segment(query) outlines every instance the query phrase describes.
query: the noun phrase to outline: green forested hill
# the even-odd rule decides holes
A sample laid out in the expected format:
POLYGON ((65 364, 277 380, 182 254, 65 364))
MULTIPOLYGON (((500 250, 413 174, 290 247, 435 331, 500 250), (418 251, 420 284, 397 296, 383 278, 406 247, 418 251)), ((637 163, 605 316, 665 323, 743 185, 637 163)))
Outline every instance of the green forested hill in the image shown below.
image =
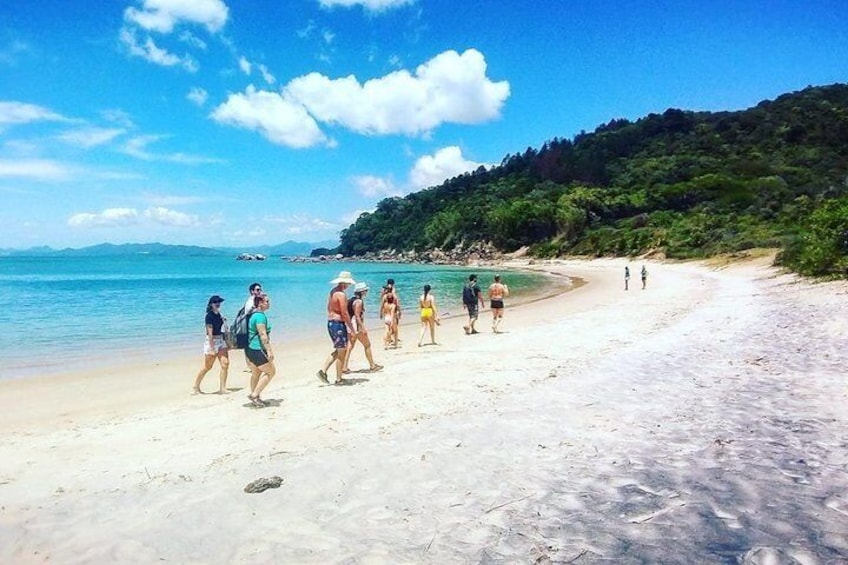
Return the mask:
POLYGON ((466 174, 427 190, 381 201, 374 212, 365 214, 341 234, 340 252, 350 256, 382 250, 447 249, 487 241, 506 252, 528 244, 535 255, 548 256, 569 254, 630 255, 658 249, 671 257, 696 257, 763 246, 784 248, 780 261, 805 274, 824 274, 848 269, 848 85, 839 84, 787 94, 744 111, 709 113, 669 109, 661 115, 651 114, 634 122, 619 119, 570 139, 552 139, 541 147, 505 157, 499 167, 466 174))

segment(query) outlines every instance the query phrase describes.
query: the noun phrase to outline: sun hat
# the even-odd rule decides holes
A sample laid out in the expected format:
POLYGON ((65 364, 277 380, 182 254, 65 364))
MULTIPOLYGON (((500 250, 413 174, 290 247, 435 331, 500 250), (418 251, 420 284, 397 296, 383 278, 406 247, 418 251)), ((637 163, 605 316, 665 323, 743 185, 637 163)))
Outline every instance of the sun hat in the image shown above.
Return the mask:
POLYGON ((368 285, 364 282, 357 282, 354 287, 354 292, 361 292, 368 291, 369 289, 368 285))
POLYGON ((355 281, 352 277, 350 271, 341 271, 338 276, 334 279, 329 282, 332 284, 336 284, 343 283, 351 285, 355 285, 355 281))

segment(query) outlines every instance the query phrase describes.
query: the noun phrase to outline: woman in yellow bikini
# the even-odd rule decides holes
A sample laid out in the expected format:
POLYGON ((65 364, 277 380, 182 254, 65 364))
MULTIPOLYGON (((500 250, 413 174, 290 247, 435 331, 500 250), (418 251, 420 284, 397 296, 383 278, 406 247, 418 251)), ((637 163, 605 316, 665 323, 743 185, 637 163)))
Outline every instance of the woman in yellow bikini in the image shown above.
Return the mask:
POLYGON ((423 288, 423 295, 419 298, 420 316, 422 325, 417 346, 421 347, 425 333, 429 326, 431 341, 430 345, 436 345, 435 336, 435 326, 441 323, 438 315, 435 298, 430 292, 432 287, 426 283, 423 288))

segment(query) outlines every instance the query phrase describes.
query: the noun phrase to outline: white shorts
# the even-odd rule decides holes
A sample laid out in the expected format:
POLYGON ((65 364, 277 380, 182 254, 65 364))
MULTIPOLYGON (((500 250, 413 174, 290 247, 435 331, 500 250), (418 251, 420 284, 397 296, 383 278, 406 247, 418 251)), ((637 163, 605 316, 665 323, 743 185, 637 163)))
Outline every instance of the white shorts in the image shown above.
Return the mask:
POLYGON ((210 348, 210 346, 208 338, 204 340, 204 355, 216 355, 222 352, 228 351, 227 345, 223 337, 224 336, 214 336, 213 339, 213 348, 210 348))

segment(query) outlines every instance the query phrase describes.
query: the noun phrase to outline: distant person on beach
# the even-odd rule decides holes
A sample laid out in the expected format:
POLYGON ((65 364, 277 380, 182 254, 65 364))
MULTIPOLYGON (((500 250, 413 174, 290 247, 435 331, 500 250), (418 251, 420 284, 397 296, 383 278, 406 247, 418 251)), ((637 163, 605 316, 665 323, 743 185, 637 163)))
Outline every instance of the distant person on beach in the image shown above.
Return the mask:
POLYGON ((350 272, 342 270, 337 277, 329 282, 335 285, 329 294, 327 306, 327 324, 328 332, 334 348, 333 352, 329 355, 322 368, 317 374, 319 379, 326 384, 329 384, 327 372, 332 364, 336 364, 336 379, 335 384, 344 384, 343 374, 348 350, 349 337, 353 332, 352 323, 348 307, 348 301, 346 293, 347 288, 355 284, 350 272))
POLYGON ((489 286, 488 293, 493 317, 492 324, 492 329, 494 333, 500 333, 499 328, 501 322, 503 318, 504 306, 504 298, 509 295, 509 290, 506 284, 502 284, 500 275, 495 275, 493 284, 489 286))
POLYGON ((261 393, 267 386, 276 373, 276 369, 274 361, 275 356, 271 347, 269 334, 271 330, 271 325, 266 313, 270 308, 270 298, 265 294, 260 294, 254 298, 254 309, 249 321, 248 328, 249 341, 245 352, 251 364, 250 392, 248 398, 255 407, 263 407, 267 404, 261 400, 261 393))
POLYGON ((349 365, 351 355, 356 343, 359 342, 363 344, 366 358, 369 364, 369 371, 374 372, 381 370, 384 367, 374 362, 372 355, 371 344, 367 328, 364 319, 365 312, 364 299, 370 289, 365 282, 357 282, 354 286, 354 296, 348 303, 348 308, 352 323, 353 331, 350 337, 348 351, 346 357, 343 373, 346 374, 350 372, 349 365))
POLYGON ((641 276, 642 290, 646 289, 646 283, 648 275, 648 271, 644 265, 642 265, 641 270, 641 276))
POLYGON ((384 349, 388 349, 389 345, 392 344, 394 348, 397 348, 397 326, 398 328, 396 313, 397 305, 393 295, 387 295, 381 305, 380 316, 385 326, 385 332, 383 341, 384 345, 384 349))
POLYGON ((626 292, 629 288, 630 272, 629 266, 625 266, 625 272, 624 276, 625 286, 625 290, 626 292))
POLYGON ((475 325, 478 318, 479 311, 479 307, 485 306, 482 292, 477 284, 477 278, 476 274, 471 274, 463 289, 463 308, 468 311, 469 320, 468 324, 463 326, 465 333, 469 335, 480 333, 475 329, 475 325))
POLYGON ((418 347, 421 347, 426 330, 429 328, 431 341, 430 345, 436 345, 435 334, 435 326, 440 324, 440 320, 436 304, 435 298, 431 292, 431 285, 425 284, 423 288, 423 293, 419 300, 421 327, 418 343, 418 347))
POLYGON ((220 312, 221 303, 225 300, 216 294, 209 298, 206 309, 205 324, 206 338, 204 344, 204 364, 194 380, 193 394, 202 394, 200 386, 204 377, 212 368, 217 357, 220 367, 220 380, 218 394, 225 394, 229 363, 228 348, 224 338, 224 326, 226 321, 220 312))

